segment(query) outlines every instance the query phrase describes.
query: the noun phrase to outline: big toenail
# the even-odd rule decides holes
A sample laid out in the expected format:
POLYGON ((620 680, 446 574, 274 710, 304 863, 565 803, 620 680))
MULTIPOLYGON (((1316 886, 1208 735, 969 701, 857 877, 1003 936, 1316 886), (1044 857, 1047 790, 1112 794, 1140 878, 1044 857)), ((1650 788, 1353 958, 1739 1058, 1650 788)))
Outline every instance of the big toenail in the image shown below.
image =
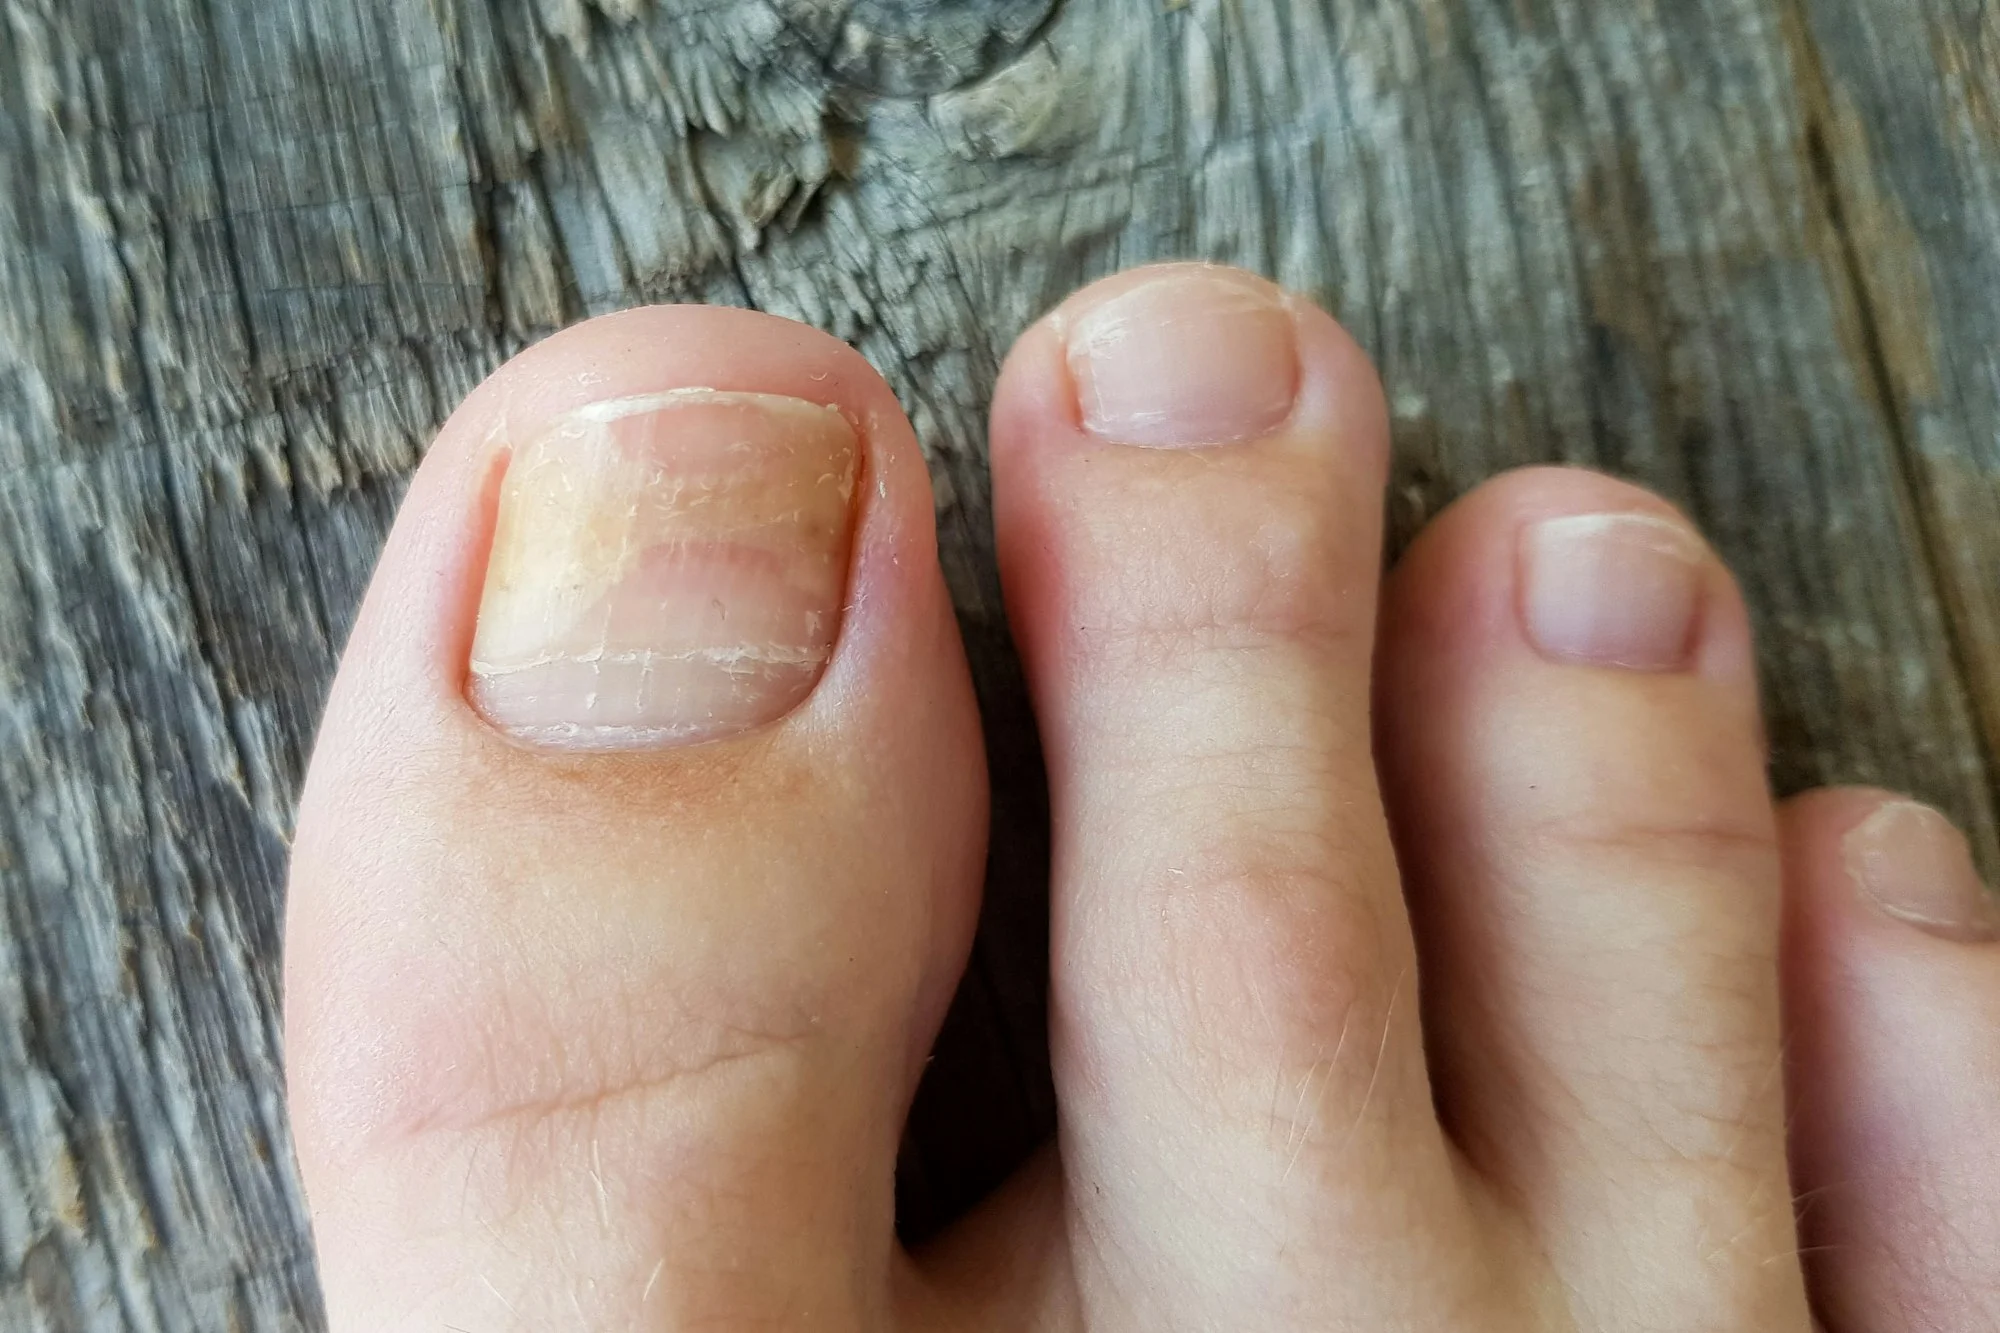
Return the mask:
POLYGON ((1544 655, 1563 661, 1647 671, 1677 671, 1689 663, 1703 584, 1704 546, 1686 526, 1663 517, 1633 513, 1605 513, 1549 519, 1525 528, 1522 540, 1522 611, 1529 638, 1544 655))
POLYGON ((1910 800, 1888 802, 1848 832, 1841 846, 1848 872, 1862 892, 1888 914, 1945 938, 1980 941, 2000 938, 2000 906, 1982 884, 1964 837, 1943 814, 1910 800))
POLYGON ((858 449, 855 432, 837 410, 790 397, 690 388, 588 405, 513 448, 501 490, 466 691, 472 703, 494 726, 532 743, 579 749, 629 749, 709 740, 765 724, 791 711, 811 691, 832 651, 845 594, 858 449))
POLYGON ((1200 446, 1255 438, 1268 434, 1291 414, 1299 383, 1298 355, 1293 320, 1278 290, 1251 276, 1226 269, 1186 266, 1167 269, 1085 312, 1066 333, 1067 354, 1083 424, 1093 434, 1106 440, 1150 446, 1200 446))

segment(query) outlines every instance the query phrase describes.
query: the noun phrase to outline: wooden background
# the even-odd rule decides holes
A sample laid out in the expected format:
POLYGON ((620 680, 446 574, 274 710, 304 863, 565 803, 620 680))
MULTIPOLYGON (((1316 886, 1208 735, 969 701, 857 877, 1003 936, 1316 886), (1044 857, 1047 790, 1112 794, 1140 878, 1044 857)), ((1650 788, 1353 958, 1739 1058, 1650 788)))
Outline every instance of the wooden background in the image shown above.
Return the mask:
POLYGON ((652 299, 746 303, 823 326, 859 345, 897 388, 932 456, 949 571, 973 650, 999 779, 990 901, 973 969, 919 1108, 902 1174, 905 1226, 929 1230, 1045 1132, 1052 1112, 1041 1029, 1044 821, 1032 728, 1000 619, 982 454, 987 385, 1016 330, 1078 282, 1140 260, 1194 254, 1251 265, 1322 298, 1379 357, 1392 397, 1400 459, 1391 504, 1398 541, 1454 494, 1512 463, 1589 462, 1645 481, 1689 506, 1743 574, 1761 629, 1778 787, 1864 779, 1919 791, 1966 822, 1989 871, 2000 861, 2000 8, 1985 0, 659 0, 655 0, 0 0, 0 1229, 0 1328, 254 1332, 319 1327, 310 1251, 283 1118, 276 975, 287 830, 323 687, 401 488, 436 423, 469 387, 523 343, 578 317, 652 299))

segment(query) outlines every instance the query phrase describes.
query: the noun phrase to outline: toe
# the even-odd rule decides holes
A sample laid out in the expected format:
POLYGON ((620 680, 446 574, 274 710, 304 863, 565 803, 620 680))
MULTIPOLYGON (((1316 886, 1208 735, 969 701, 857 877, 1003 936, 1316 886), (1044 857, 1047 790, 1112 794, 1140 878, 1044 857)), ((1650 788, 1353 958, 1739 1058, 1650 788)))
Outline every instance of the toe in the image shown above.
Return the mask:
POLYGON ((1814 1300, 1828 1333, 1869 1333, 1884 1329, 1968 1330, 2000 1326, 2000 983, 2000 908, 1979 881, 1962 836, 1936 811, 1883 792, 1833 789, 1794 799, 1783 812, 1786 876, 1784 962, 1793 1159, 1800 1193, 1800 1227, 1814 1300))
POLYGON ((335 1329, 775 1326, 811 1310, 813 1327, 882 1327, 890 1285, 892 1162, 903 1109, 964 953, 984 831, 976 718, 933 547, 930 489, 913 438, 886 387, 849 348, 802 327, 746 312, 664 307, 594 320, 528 351, 478 390, 442 430, 408 494, 344 656, 308 781, 295 848, 287 942, 287 1031, 294 1118, 335 1329))
POLYGON ((1454 1226, 1455 1180, 1431 1107, 1416 1019, 1413 955, 1369 750, 1368 702, 1387 439, 1381 391, 1361 351, 1322 311, 1240 271, 1184 265, 1134 271, 1086 290, 1024 336, 1002 372, 993 418, 996 527, 1009 610, 1029 675, 1048 761, 1054 833, 1052 1033, 1080 1288, 1094 1327, 1270 1327, 1339 1307, 1358 1325, 1395 1322, 1461 1294, 1427 1247, 1454 1226))
POLYGON ((1378 697, 1381 765, 1426 973, 1425 1008, 1441 1111, 1471 1160, 1536 1233, 1565 1289, 1594 1326, 1670 1309, 1686 1327, 1804 1327, 1784 1155, 1776 963, 1779 870, 1772 807, 1766 790, 1746 615, 1729 577, 1684 519, 1655 497, 1597 474, 1541 469, 1499 478, 1453 507, 1418 538, 1388 585, 1378 697))

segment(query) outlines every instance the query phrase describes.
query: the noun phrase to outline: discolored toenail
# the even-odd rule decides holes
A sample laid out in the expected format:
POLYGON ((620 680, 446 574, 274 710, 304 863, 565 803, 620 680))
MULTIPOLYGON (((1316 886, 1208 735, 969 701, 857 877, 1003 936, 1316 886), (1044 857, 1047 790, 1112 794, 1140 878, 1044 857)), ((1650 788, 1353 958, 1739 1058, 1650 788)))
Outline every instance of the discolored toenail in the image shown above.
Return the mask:
POLYGON ((1912 801, 1887 802, 1848 832, 1842 843, 1843 858, 1850 876, 1866 896, 1888 914, 1944 938, 1972 941, 2000 939, 2000 906, 1984 886, 1973 863, 1965 837, 1939 812, 1912 801))
POLYGON ((1067 356, 1083 426, 1101 439, 1150 446, 1200 446, 1249 439, 1269 434, 1290 415, 1298 391, 1299 369, 1295 327, 1279 289, 1234 269, 1175 265, 1088 309, 1066 333, 1067 356))
POLYGON ((492 725, 532 743, 577 749, 623 749, 707 741, 768 723, 795 708, 811 690, 832 651, 845 594, 858 449, 854 428, 834 409, 791 397, 689 388, 586 405, 513 450, 502 488, 470 667, 468 698, 492 725))
POLYGON ((1605 512, 1548 519, 1524 529, 1521 550, 1523 581, 1522 611, 1529 638, 1544 655, 1562 661, 1646 671, 1674 671, 1688 666, 1701 599, 1706 551, 1698 538, 1679 522, 1649 514, 1605 512))

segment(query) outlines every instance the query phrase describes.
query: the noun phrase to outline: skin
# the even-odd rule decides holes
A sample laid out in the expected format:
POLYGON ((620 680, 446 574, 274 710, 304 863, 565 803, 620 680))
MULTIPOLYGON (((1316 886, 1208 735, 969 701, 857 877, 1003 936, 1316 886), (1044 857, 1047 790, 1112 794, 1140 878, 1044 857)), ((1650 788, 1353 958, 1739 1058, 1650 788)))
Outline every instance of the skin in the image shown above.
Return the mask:
POLYGON ((657 307, 592 320, 528 350, 478 389, 444 427, 411 487, 349 644, 312 767, 294 851, 286 972, 292 1110, 334 1330, 1007 1329, 1699 1330, 1965 1333, 2000 1325, 2000 947, 1890 917, 1856 891, 1841 841, 1891 797, 1846 789, 1774 805, 1766 788, 1748 620, 1726 569, 1699 547, 1699 629, 1679 670, 1614 670, 1549 659, 1524 635, 1517 542, 1538 519, 1607 513, 1685 522, 1657 497, 1598 474, 1537 468, 1495 479, 1437 518, 1385 582, 1378 563, 1389 438, 1380 387, 1363 353, 1325 313, 1292 299, 1299 397, 1261 437, 1201 451, 1105 445, 1087 429, 1065 339, 1078 320, 1159 275, 1141 272, 1091 287, 1022 336, 996 386, 992 439, 996 527, 1009 608, 1044 732, 1054 825, 1051 1034, 1061 1111, 1058 1143, 934 1248, 908 1255, 893 1240, 893 1157, 909 1098, 968 949, 984 852, 986 788, 974 702, 936 557, 931 490, 915 440, 887 387, 850 348, 801 326, 741 310, 657 307), (579 404, 691 386, 811 398, 854 423, 864 455, 844 619, 823 676, 794 711, 751 732, 699 745, 580 755, 516 744, 466 702, 467 668, 506 446, 579 404))

